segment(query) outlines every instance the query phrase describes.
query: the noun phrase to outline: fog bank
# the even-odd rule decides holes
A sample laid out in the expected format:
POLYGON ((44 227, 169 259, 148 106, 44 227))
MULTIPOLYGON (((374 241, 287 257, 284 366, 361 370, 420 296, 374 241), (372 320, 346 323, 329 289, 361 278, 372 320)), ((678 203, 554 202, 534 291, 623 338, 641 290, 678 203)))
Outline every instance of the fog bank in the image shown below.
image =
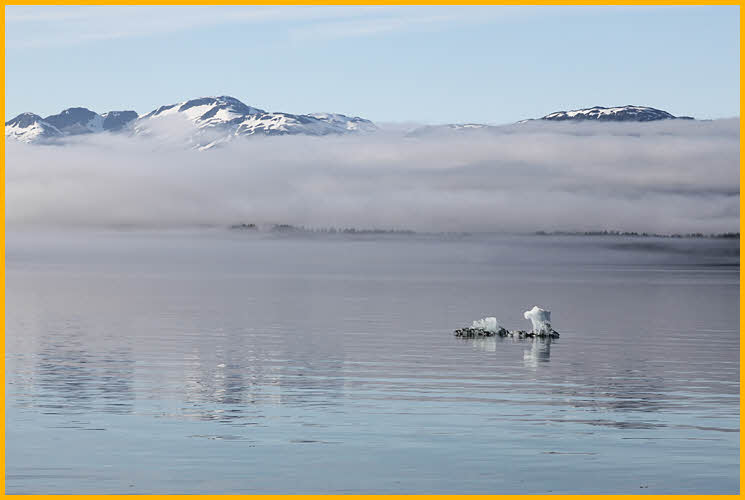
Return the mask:
POLYGON ((403 228, 421 231, 509 231, 614 229, 668 233, 739 231, 739 120, 673 121, 649 123, 528 123, 463 133, 445 132, 409 137, 395 130, 366 136, 318 137, 292 136, 237 139, 222 147, 202 152, 183 148, 183 141, 101 135, 80 138, 64 145, 27 145, 6 141, 6 222, 10 225, 181 227, 196 224, 226 225, 239 222, 327 227, 403 228))

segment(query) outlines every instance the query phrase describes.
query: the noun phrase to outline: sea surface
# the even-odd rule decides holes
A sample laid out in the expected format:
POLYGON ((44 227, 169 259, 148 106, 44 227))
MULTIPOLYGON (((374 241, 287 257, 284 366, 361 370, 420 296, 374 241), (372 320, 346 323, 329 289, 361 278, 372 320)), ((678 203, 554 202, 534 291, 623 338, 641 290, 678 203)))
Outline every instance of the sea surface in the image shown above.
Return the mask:
POLYGON ((739 493, 739 240, 550 236, 274 234, 208 229, 189 231, 8 231, 6 238, 6 493, 739 493), (495 316, 509 329, 530 327, 521 313, 535 305, 550 309, 559 340, 454 338, 453 330, 484 316, 495 316))

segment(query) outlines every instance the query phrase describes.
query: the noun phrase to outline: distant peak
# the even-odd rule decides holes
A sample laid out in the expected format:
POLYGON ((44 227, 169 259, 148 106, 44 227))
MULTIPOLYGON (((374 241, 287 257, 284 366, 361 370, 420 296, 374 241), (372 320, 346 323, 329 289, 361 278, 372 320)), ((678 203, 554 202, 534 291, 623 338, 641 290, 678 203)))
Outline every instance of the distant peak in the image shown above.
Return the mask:
POLYGON ((609 121, 650 121, 670 119, 675 119, 676 117, 670 113, 652 107, 633 105, 625 105, 623 106, 611 107, 595 106, 588 108, 577 109, 566 111, 559 111, 543 116, 540 120, 564 121, 568 120, 577 121, 586 120, 609 121))
POLYGON ((162 106, 145 115, 143 118, 147 118, 176 113, 186 113, 191 118, 207 119, 212 117, 222 110, 224 110, 235 116, 244 116, 265 113, 264 110, 248 106, 238 99, 231 96, 214 96, 198 97, 174 104, 162 106))
POLYGON ((81 107, 73 107, 65 109, 56 115, 50 115, 43 119, 46 121, 55 122, 60 120, 67 121, 71 120, 75 121, 88 120, 99 115, 87 108, 81 107))
POLYGON ((30 112, 25 112, 18 115, 5 123, 6 126, 13 126, 26 127, 34 123, 42 120, 41 116, 35 114, 30 112))
POLYGON ((68 114, 84 112, 88 112, 92 113, 94 112, 88 109, 89 108, 81 107, 71 107, 62 111, 60 114, 68 114))
POLYGON ((230 96, 223 95, 219 96, 210 96, 193 98, 183 102, 180 107, 186 109, 190 107, 214 104, 225 105, 230 105, 242 107, 249 107, 237 98, 230 96))
POLYGON ((139 117, 135 111, 129 110, 124 111, 110 111, 101 115, 104 119, 102 125, 103 130, 113 132, 122 130, 139 117))

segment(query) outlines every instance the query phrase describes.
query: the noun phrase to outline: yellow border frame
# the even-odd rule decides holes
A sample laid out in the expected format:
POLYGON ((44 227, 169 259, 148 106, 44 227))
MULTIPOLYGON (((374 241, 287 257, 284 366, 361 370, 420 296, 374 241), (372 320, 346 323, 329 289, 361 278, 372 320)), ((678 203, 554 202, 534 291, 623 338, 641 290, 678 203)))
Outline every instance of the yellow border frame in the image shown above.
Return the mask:
MULTIPOLYGON (((571 1, 553 0, 516 1, 470 0, 463 2, 447 0, 268 0, 264 2, 247 0, 222 0, 213 4, 197 0, 46 0, 3 0, 4 6, 13 5, 81 5, 85 6, 102 5, 308 5, 312 6, 345 5, 534 5, 725 5, 740 5, 740 31, 743 18, 742 5, 745 0, 718 0, 712 1, 690 0, 660 0, 656 1, 634 0, 575 0, 571 1)), ((676 499, 684 495, 600 495, 344 495, 350 498, 360 498, 372 496, 413 500, 429 499, 434 497, 457 498, 480 500, 519 500, 526 497, 538 498, 545 497, 560 500, 579 498, 612 498, 616 499, 633 498, 676 499)), ((743 445, 742 426, 743 373, 742 368, 745 358, 740 338, 740 495, 685 495, 685 498, 698 499, 714 498, 721 499, 735 499, 743 494, 743 445)), ((5 181, 0 191, 3 217, 0 222, 2 267, 2 286, 0 312, 2 319, 3 333, 5 330, 5 181)), ((297 497, 321 499, 333 495, 148 495, 149 497, 164 498, 178 497, 200 500, 217 496, 242 497, 257 499, 293 498, 297 497)), ((18 496, 30 500, 78 497, 83 495, 5 495, 5 426, 2 433, 2 476, 0 480, 0 490, 3 496, 18 496)), ((0 413, 5 421, 5 348, 2 344, 2 387, 0 393, 3 403, 0 413)), ((745 301, 743 297, 742 267, 740 267, 740 336, 745 325, 742 312, 745 301)), ((139 497, 143 495, 84 495, 90 498, 115 500, 125 497, 139 497)), ((5 78, 5 7, 2 13, 3 74, 5 78)), ((742 102, 740 98, 740 144, 743 138, 742 102)), ((2 173, 5 180, 5 141, 2 145, 2 173)), ((742 79, 742 55, 743 41, 740 35, 740 74, 742 79)), ((742 262, 745 251, 740 244, 740 262, 742 262)), ((745 205, 740 195, 740 217, 745 205)), ((5 95, 0 110, 4 116, 5 95)), ((743 170, 743 161, 740 157, 740 177, 743 170)), ((741 217, 739 231, 743 233, 743 223, 741 217)))

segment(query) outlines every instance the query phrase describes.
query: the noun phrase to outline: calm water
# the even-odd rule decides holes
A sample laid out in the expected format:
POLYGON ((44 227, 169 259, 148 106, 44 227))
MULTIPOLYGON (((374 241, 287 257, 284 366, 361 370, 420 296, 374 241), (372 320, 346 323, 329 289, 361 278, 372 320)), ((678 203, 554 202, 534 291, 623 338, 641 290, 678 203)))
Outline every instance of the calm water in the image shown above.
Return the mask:
POLYGON ((738 241, 589 238, 572 237, 272 236, 214 230, 194 233, 74 232, 70 234, 9 232, 6 249, 6 477, 8 493, 737 493, 739 481, 738 241), (509 328, 528 327, 521 313, 535 304, 551 309, 560 340, 456 339, 451 330, 480 317, 495 315, 509 328))

